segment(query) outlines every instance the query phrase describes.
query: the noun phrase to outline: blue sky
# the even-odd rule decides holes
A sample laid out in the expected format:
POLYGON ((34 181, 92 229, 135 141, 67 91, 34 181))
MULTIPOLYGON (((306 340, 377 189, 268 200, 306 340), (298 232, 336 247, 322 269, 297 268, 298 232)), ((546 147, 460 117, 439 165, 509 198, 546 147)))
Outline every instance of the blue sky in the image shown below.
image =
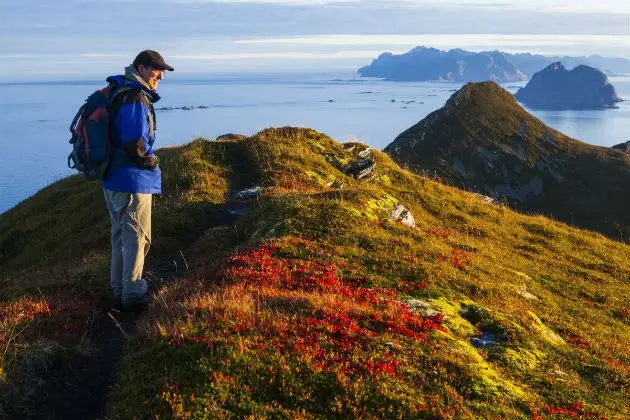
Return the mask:
POLYGON ((157 49, 176 68, 177 76, 209 73, 256 72, 350 71, 371 62, 379 53, 386 51, 400 53, 419 45, 448 49, 458 47, 475 51, 493 49, 508 51, 568 55, 594 54, 630 58, 630 0, 457 0, 451 1, 387 0, 109 0, 98 2, 91 0, 0 0, 0 81, 21 80, 58 80, 98 78, 107 73, 118 73, 143 48, 157 49))

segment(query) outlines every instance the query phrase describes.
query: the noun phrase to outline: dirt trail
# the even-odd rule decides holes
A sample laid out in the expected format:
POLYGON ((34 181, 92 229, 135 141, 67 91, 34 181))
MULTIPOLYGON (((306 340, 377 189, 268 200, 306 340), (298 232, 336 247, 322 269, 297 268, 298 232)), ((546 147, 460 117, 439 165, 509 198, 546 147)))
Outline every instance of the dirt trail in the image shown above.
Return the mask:
MULTIPOLYGON (((86 335, 86 341, 90 343, 89 350, 84 354, 79 354, 55 364, 46 374, 43 384, 37 387, 29 401, 28 413, 22 411, 13 418, 59 420, 103 419, 106 415, 110 391, 116 379, 116 374, 129 342, 137 332, 137 321, 142 314, 136 313, 125 313, 114 310, 103 310, 96 313, 86 335)), ((164 285, 175 280, 187 270, 188 266, 183 253, 175 250, 172 255, 153 258, 149 256, 145 270, 151 280, 152 289, 158 289, 164 285)), ((244 151, 241 145, 235 143, 226 163, 232 168, 230 183, 230 196, 240 190, 255 186, 255 177, 243 163, 244 151)), ((232 226, 248 205, 248 201, 229 199, 222 205, 214 207, 208 226, 200 227, 200 234, 207 229, 222 226, 232 226)))

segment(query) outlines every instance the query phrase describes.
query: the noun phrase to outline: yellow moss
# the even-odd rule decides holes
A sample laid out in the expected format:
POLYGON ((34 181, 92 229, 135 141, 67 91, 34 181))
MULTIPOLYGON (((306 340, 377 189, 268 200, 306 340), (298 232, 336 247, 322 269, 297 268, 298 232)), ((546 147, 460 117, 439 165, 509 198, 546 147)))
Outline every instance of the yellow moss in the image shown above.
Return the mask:
POLYGON ((363 211, 361 213, 369 219, 373 220, 377 220, 381 218, 386 214, 388 214, 398 204, 398 200, 388 194, 383 192, 379 196, 378 198, 371 199, 366 202, 363 207, 363 211))
POLYGON ((543 356, 543 353, 537 350, 531 351, 524 349, 508 349, 503 353, 502 357, 506 364, 511 367, 522 370, 532 370, 536 368, 540 360, 543 356))
POLYGON ((310 140, 308 143, 313 146, 316 151, 321 153, 326 152, 326 147, 314 140, 308 139, 310 140))
POLYGON ((391 186, 392 184, 392 182, 389 176, 385 175, 381 175, 376 177, 375 182, 381 183, 382 185, 387 186, 391 186))
POLYGON ((528 280, 529 280, 533 279, 528 275, 522 272, 514 270, 511 270, 513 273, 524 278, 528 280))
POLYGON ((527 394, 518 386, 508 379, 504 378, 480 355, 475 347, 465 340, 455 339, 451 341, 451 350, 459 356, 466 366, 475 380, 472 385, 473 391, 480 396, 499 395, 505 396, 511 399, 522 400, 527 399, 527 394))
POLYGON ((348 203, 344 201, 342 205, 343 208, 350 213, 355 216, 360 217, 365 215, 365 214, 356 208, 348 204, 345 203, 348 203))
POLYGON ((439 298, 437 299, 430 299, 429 301, 432 307, 439 312, 444 314, 447 318, 445 321, 445 325, 449 328, 450 331, 459 336, 466 337, 473 335, 475 332, 474 326, 460 315, 460 304, 456 302, 450 302, 443 298, 439 298))
POLYGON ((543 339, 551 344, 556 345, 566 344, 565 341, 542 322, 534 312, 528 311, 527 313, 532 321, 529 326, 533 331, 537 333, 543 339))
POLYGON ((307 170, 305 170, 306 175, 308 176, 309 180, 313 181, 319 185, 320 186, 324 187, 328 186, 331 182, 334 182, 335 178, 334 176, 330 174, 325 176, 325 177, 313 171, 307 170))
POLYGON ((351 162, 352 164, 353 158, 351 157, 337 157, 338 160, 341 165, 346 166, 350 165, 351 162))

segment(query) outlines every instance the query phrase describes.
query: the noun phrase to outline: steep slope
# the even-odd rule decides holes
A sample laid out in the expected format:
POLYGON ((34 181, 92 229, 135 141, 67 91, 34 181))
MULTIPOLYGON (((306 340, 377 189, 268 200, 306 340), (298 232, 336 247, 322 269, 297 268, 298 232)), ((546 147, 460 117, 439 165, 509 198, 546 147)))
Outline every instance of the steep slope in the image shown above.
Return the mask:
POLYGON ((519 89, 515 96, 520 101, 531 107, 558 109, 593 109, 614 107, 616 103, 621 101, 604 73, 594 68, 583 65, 578 66, 569 71, 559 62, 551 64, 542 70, 534 74, 529 83, 524 87, 519 89))
POLYGON ((525 111, 508 92, 492 82, 477 84, 467 84, 450 98, 444 106, 401 134, 385 149, 399 164, 416 172, 434 175, 451 185, 503 199, 520 210, 542 213, 573 224, 602 232, 612 237, 628 240, 630 231, 630 216, 627 211, 630 201, 630 156, 610 148, 592 146, 568 137, 549 127, 525 111))
MULTIPOLYGON (((287 127, 265 130, 247 139, 228 141, 199 140, 181 148, 161 152, 167 184, 164 197, 157 202, 154 225, 162 230, 157 255, 171 256, 181 249, 188 267, 178 278, 155 289, 153 305, 141 316, 117 375, 107 414, 107 418, 217 418, 268 417, 297 418, 346 417, 381 418, 528 418, 562 412, 596 418, 630 415, 625 403, 630 385, 630 354, 626 345, 630 337, 630 246, 547 219, 522 215, 401 169, 389 156, 357 143, 342 145, 314 130, 287 127), (233 200, 231 192, 255 182, 263 191, 233 223, 217 224, 212 222, 233 200), (347 174, 349 165, 370 155, 376 170, 361 180, 347 174), (391 210, 402 203, 417 220, 414 228, 390 220, 391 210)), ((59 268, 84 265, 84 255, 97 255, 106 262, 106 242, 88 244, 53 236, 54 225, 67 221, 63 200, 45 203, 42 195, 29 199, 0 219, 0 232, 15 224, 16 216, 47 217, 48 249, 65 248, 66 261, 52 258, 40 263, 43 254, 23 255, 34 240, 27 237, 3 263, 4 307, 28 306, 30 321, 13 313, 2 318, 0 334, 14 339, 0 342, 0 354, 18 354, 17 360, 33 360, 35 348, 58 340, 54 335, 33 335, 66 310, 60 307, 45 311, 52 289, 42 289, 42 295, 23 276, 49 270, 53 274, 36 278, 54 288, 67 283, 59 268)), ((67 187, 66 196, 97 189, 72 178, 51 186, 40 194, 67 187)), ((3 358, 5 390, 18 381, 24 365, 3 358)), ((0 392, 6 410, 15 410, 18 396, 0 392)), ((80 342, 81 328, 74 337, 64 348, 80 342)))

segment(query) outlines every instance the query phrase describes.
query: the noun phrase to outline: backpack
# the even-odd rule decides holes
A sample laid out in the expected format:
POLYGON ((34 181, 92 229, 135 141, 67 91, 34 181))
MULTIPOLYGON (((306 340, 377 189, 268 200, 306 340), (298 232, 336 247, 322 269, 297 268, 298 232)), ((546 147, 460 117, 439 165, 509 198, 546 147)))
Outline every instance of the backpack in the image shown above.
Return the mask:
POLYGON ((77 112, 70 126, 71 137, 69 143, 73 145, 72 151, 68 157, 68 167, 82 173, 87 180, 102 180, 108 168, 112 153, 110 137, 110 117, 108 109, 115 96, 130 88, 122 87, 114 90, 114 86, 110 85, 91 94, 77 112))

